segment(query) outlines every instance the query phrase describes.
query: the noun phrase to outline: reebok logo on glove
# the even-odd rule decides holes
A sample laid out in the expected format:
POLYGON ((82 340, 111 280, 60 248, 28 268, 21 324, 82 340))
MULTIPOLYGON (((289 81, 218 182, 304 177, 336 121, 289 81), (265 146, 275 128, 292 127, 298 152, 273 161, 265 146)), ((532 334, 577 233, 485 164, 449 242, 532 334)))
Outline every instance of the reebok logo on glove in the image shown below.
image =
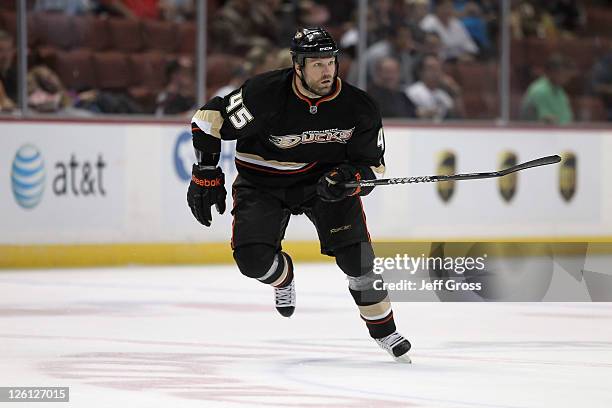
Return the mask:
POLYGON ((192 181, 196 184, 202 187, 216 187, 221 186, 222 182, 221 178, 211 179, 199 179, 194 175, 192 175, 192 181))
POLYGON ((226 208, 226 191, 224 185, 224 175, 221 168, 202 168, 197 164, 192 165, 192 176, 187 195, 187 202, 195 218, 204 226, 210 226, 212 221, 211 207, 215 206, 219 214, 223 214, 226 208))

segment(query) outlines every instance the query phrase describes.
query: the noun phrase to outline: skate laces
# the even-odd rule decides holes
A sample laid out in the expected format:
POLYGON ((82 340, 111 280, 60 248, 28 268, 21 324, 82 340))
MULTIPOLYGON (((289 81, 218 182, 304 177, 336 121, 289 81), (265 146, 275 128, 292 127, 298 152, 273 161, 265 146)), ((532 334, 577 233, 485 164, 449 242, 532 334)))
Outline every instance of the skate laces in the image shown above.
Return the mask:
POLYGON ((279 307, 295 306, 295 289, 294 280, 292 280, 290 284, 284 287, 274 288, 276 306, 279 307))
POLYGON ((390 335, 379 339, 375 339, 379 346, 384 349, 388 351, 392 350, 395 346, 406 340, 401 334, 396 331, 390 335))

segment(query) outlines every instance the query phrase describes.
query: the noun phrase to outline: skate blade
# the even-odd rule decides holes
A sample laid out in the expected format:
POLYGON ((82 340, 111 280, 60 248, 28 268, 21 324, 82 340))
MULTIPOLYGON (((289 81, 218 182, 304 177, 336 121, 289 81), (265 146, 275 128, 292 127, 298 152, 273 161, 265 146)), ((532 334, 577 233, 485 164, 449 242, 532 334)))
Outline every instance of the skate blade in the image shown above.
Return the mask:
POLYGON ((398 357, 395 357, 394 355, 394 360, 399 363, 404 364, 411 364, 412 362, 409 356, 408 357, 408 353, 406 353, 398 357))

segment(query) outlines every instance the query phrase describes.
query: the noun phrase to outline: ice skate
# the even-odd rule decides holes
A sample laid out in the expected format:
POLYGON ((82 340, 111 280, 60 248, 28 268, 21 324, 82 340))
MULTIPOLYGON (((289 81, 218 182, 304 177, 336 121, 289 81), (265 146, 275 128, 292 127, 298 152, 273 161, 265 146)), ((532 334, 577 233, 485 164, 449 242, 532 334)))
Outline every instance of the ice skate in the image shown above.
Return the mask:
POLYGON ((290 317, 294 313, 296 302, 295 282, 295 278, 291 279, 291 283, 283 287, 274 288, 275 298, 275 303, 277 311, 284 317, 290 317))
POLYGON ((399 333, 397 331, 386 337, 374 339, 379 346, 386 351, 393 357, 395 361, 402 363, 411 363, 411 359, 408 355, 408 351, 410 350, 411 346, 410 342, 399 333))

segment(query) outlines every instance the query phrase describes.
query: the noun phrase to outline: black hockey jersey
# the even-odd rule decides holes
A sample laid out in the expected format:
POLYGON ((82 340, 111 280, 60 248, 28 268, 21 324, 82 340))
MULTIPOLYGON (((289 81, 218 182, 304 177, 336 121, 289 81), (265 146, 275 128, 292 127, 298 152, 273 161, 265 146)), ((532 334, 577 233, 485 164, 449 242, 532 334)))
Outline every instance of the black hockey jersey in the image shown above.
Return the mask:
POLYGON ((300 184, 314 184, 327 171, 339 164, 348 162, 381 174, 384 170, 384 136, 380 113, 375 103, 365 92, 338 79, 331 94, 318 99, 310 99, 300 93, 294 81, 293 69, 284 69, 261 74, 248 80, 239 88, 223 98, 215 97, 193 115, 192 124, 194 147, 205 150, 202 146, 211 146, 203 138, 215 137, 224 140, 236 140, 236 166, 240 174, 251 182, 272 187, 288 187, 300 184))

